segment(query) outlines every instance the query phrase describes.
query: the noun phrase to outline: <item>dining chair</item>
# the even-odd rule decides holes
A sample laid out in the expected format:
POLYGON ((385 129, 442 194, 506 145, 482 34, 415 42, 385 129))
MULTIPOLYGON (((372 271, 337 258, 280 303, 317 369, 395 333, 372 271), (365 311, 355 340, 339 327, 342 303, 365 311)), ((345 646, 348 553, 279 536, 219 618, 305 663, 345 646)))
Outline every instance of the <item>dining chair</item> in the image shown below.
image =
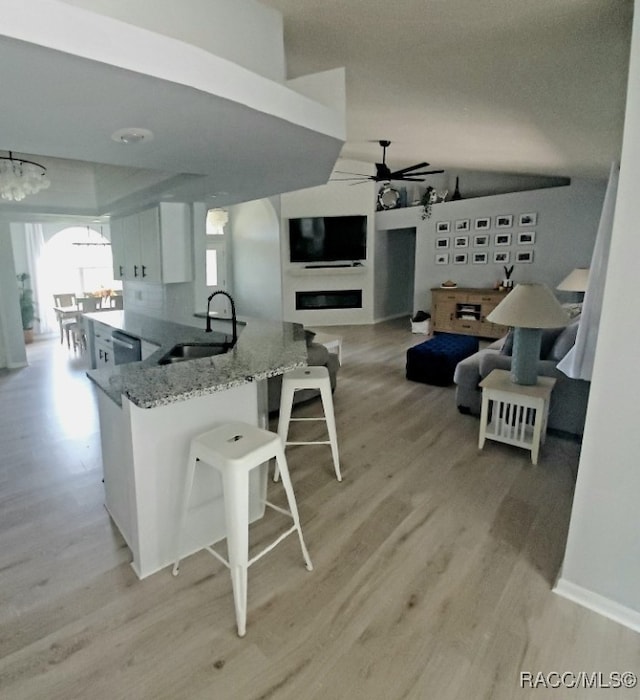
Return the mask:
POLYGON ((76 297, 76 303, 78 312, 73 323, 69 325, 68 331, 71 335, 71 342, 75 353, 78 349, 83 354, 87 347, 87 341, 85 328, 82 314, 99 311, 102 309, 102 297, 76 297))
MULTIPOLYGON (((65 312, 56 310, 56 316, 59 324, 60 334, 60 342, 63 343, 65 335, 66 335, 68 347, 70 344, 70 328, 75 322, 75 315, 65 315, 65 312)), ((67 308, 76 306, 76 297, 75 293, 59 293, 53 295, 54 301, 54 307, 57 309, 67 308)))

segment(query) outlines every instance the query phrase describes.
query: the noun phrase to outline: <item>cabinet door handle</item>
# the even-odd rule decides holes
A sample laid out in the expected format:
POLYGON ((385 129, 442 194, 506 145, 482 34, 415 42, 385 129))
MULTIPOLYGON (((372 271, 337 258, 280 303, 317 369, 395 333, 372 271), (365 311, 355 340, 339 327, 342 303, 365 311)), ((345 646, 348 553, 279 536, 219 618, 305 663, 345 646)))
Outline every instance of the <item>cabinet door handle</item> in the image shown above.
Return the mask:
POLYGON ((122 265, 119 265, 119 273, 120 277, 122 277, 124 273, 122 265))
POLYGON ((142 275, 141 275, 143 278, 146 277, 146 266, 144 265, 141 266, 142 275))
POLYGON ((99 359, 103 360, 102 359, 103 353, 102 349, 99 349, 99 359))
POLYGON ((138 275, 138 266, 136 265, 134 265, 134 277, 137 277, 138 275))

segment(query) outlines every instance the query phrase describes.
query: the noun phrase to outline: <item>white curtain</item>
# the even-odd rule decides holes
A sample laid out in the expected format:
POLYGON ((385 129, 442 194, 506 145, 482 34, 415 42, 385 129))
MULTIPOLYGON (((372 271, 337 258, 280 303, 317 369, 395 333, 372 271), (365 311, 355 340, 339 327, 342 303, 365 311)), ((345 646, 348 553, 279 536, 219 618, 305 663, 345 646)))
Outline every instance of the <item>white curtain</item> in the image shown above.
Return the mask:
POLYGON ((558 365, 559 369, 569 377, 590 381, 592 373, 601 313, 603 297, 617 193, 619 172, 619 163, 612 164, 590 268, 588 286, 585 294, 582 312, 575 345, 572 349, 558 365))
POLYGON ((53 310, 53 295, 44 259, 44 248, 45 244, 42 224, 37 223, 27 223, 25 226, 26 248, 28 271, 31 277, 30 282, 36 307, 36 315, 39 320, 36 329, 41 334, 47 334, 57 331, 57 324, 53 310))

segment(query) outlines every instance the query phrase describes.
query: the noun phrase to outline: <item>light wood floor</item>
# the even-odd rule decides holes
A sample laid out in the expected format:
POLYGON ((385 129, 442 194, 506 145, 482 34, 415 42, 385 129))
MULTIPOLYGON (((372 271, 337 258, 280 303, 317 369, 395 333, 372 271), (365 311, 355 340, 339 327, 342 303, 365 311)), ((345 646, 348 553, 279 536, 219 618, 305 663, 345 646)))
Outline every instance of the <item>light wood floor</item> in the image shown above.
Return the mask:
MULTIPOLYGON (((550 435, 535 468, 524 450, 492 443, 477 453, 478 419, 456 413, 453 390, 408 382, 404 377, 405 349, 421 341, 403 322, 333 329, 344 336, 343 359, 335 401, 344 483, 335 481, 327 446, 291 448, 289 462, 314 571, 306 572, 294 538, 290 538, 250 569, 248 630, 244 640, 236 636, 229 575, 222 565, 203 552, 186 559, 176 579, 168 569, 140 582, 128 565, 129 553, 102 506, 101 463, 93 391, 81 368, 55 341, 29 347, 30 368, 0 376, 0 698, 11 700, 230 699, 469 699, 639 697, 638 690, 519 690, 520 671, 640 671, 640 635, 551 593, 562 559, 580 446, 550 435)), ((272 535, 281 522, 271 514, 251 531, 254 547, 272 535)), ((298 410, 299 415, 318 415, 316 402, 298 410)), ((279 487, 270 485, 270 498, 281 503, 279 487)), ((315 432, 321 425, 305 423, 296 429, 315 432)))

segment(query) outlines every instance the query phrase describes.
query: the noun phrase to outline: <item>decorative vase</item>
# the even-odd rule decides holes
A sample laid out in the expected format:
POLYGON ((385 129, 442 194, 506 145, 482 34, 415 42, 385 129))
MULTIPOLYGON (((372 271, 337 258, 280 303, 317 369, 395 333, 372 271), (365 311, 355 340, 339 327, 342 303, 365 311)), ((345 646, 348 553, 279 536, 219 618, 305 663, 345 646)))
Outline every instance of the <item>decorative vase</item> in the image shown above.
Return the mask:
POLYGON ((460 178, 456 177, 456 180, 454 192, 451 198, 451 201, 457 200, 461 200, 462 199, 461 194, 459 190, 459 179, 460 178))

